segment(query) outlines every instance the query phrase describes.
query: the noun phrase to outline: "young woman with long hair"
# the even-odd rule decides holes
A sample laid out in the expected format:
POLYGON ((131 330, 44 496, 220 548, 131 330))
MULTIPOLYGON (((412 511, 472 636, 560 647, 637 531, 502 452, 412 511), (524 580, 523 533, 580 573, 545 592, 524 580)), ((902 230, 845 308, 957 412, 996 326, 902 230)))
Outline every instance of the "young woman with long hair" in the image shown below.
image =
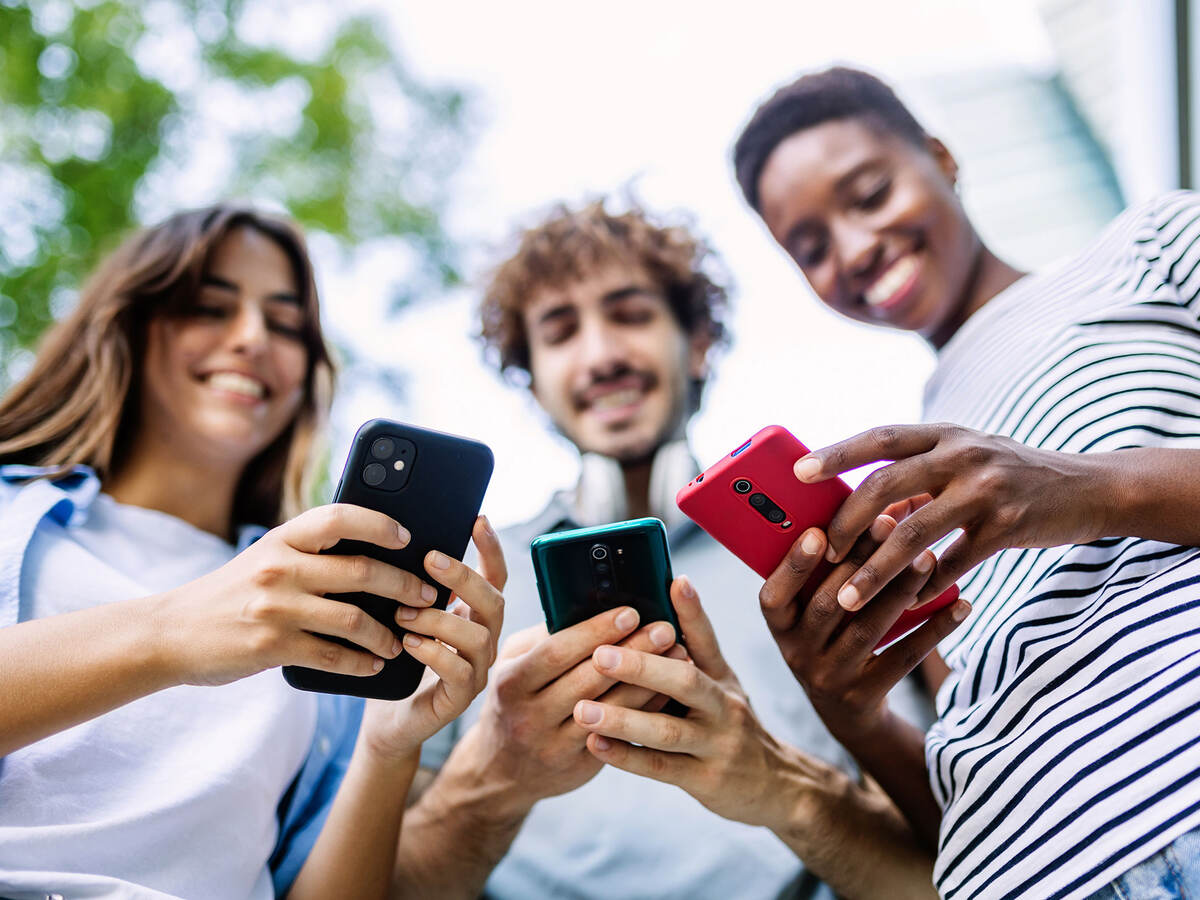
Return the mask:
POLYGON ((320 554, 343 538, 399 548, 410 538, 403 524, 367 509, 335 504, 304 511, 305 478, 332 387, 332 367, 320 327, 317 292, 303 238, 290 224, 247 208, 217 206, 177 215, 128 239, 98 267, 72 313, 48 334, 30 371, 0 403, 0 895, 273 897, 386 896, 406 798, 422 741, 460 713, 485 684, 502 616, 503 560, 495 536, 482 516, 473 529, 481 573, 436 552, 428 555, 425 580, 373 560, 320 554), (287 687, 277 667, 288 664, 368 676, 402 651, 428 664, 427 677, 412 698, 392 703, 304 693, 287 687), (362 590, 395 599, 408 636, 401 647, 390 630, 352 606, 325 596, 362 590), (451 587, 461 602, 449 613, 430 608, 433 581, 451 587), (337 645, 316 635, 337 635, 361 649, 337 645))

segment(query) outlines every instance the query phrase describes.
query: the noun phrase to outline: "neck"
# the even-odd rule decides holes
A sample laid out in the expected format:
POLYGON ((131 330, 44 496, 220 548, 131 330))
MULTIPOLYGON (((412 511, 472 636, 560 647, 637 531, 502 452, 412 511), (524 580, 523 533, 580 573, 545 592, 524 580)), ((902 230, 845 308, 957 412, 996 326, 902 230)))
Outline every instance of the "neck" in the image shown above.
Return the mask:
POLYGON ((147 434, 139 438, 121 466, 105 483, 105 491, 118 502, 167 513, 226 540, 231 539, 233 502, 241 468, 215 464, 182 455, 177 447, 168 447, 147 434))
POLYGON ((649 492, 653 458, 629 464, 622 463, 621 467, 624 483, 627 513, 630 518, 641 518, 651 515, 649 492))
POLYGON ((1027 274, 1000 259, 982 244, 964 293, 964 301, 953 316, 925 339, 936 349, 941 349, 968 319, 997 295, 1027 274))

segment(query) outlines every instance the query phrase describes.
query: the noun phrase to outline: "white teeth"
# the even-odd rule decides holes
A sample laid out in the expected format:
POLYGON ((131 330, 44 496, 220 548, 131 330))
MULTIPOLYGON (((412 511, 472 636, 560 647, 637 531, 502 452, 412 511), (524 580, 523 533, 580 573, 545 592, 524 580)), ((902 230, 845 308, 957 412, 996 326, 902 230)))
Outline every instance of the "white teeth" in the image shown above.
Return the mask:
POLYGON ((633 404, 639 401, 641 397, 641 391, 637 389, 628 389, 602 395, 596 398, 592 403, 593 408, 601 410, 611 409, 633 404))
POLYGON ((209 376, 207 380, 209 385, 216 389, 244 395, 257 399, 262 399, 265 393, 264 385, 255 379, 233 372, 217 372, 209 376))
POLYGON ((917 267, 917 261, 912 254, 903 257, 895 263, 864 292, 864 298, 868 304, 873 307, 883 305, 895 295, 908 281, 917 267))

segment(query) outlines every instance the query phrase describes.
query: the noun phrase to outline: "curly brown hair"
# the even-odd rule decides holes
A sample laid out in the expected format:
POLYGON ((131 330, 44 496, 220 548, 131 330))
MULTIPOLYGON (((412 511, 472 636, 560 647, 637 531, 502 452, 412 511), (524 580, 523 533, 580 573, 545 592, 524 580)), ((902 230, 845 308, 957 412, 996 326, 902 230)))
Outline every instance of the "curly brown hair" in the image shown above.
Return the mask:
POLYGON ((614 262, 640 265, 658 282, 680 327, 688 334, 707 333, 713 349, 728 344, 729 336, 724 321, 729 301, 729 279, 713 249, 683 225, 656 222, 635 202, 620 214, 607 211, 605 199, 597 199, 576 210, 559 203, 540 223, 519 233, 516 252, 492 271, 479 308, 480 334, 488 359, 507 375, 517 370, 529 374, 530 350, 523 315, 525 300, 540 288, 560 286, 586 277, 598 266, 614 262))

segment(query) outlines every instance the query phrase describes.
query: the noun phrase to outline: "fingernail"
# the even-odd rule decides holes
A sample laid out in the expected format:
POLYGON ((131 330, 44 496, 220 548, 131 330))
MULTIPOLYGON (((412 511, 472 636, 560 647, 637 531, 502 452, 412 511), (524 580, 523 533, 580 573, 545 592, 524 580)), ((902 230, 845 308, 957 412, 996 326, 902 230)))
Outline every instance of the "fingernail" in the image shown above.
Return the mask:
POLYGON ((680 587, 684 596, 690 599, 697 599, 697 593, 693 585, 690 580, 685 574, 680 577, 680 587))
POLYGON ((638 614, 633 609, 627 608, 619 613, 616 617, 615 622, 616 627, 622 631, 628 631, 633 629, 637 624, 639 620, 638 614))
POLYGON ((409 648, 416 648, 420 647, 422 643, 422 639, 412 634, 408 634, 403 638, 404 645, 409 648))
POLYGON ((884 541, 890 534, 893 529, 895 522, 889 517, 881 515, 875 519, 870 528, 870 534, 873 539, 878 542, 884 541))
POLYGON ((397 620, 410 621, 416 618, 419 610, 405 606, 401 606, 397 613, 397 620))
POLYGON ((837 562, 837 553, 834 547, 831 544, 827 549, 825 556, 826 560, 831 563, 837 562))
POLYGON ((384 660, 377 658, 373 661, 372 669, 373 667, 373 671, 378 672, 383 668, 384 664, 384 660))
POLYGON ((794 468, 794 473, 796 478, 802 481, 806 481, 819 475, 821 471, 821 461, 817 458, 812 456, 803 458, 795 463, 794 468))
POLYGON ((653 645, 659 648, 666 648, 675 642, 674 629, 668 624, 664 623, 660 623, 651 627, 649 631, 649 636, 653 645))
POLYGON ((392 651, 393 657, 398 656, 402 651, 402 645, 399 640, 395 640, 393 644, 392 651))
POLYGON ((610 741, 603 737, 597 737, 594 742, 594 745, 597 750, 604 751, 608 751, 612 746, 610 741))
POLYGON ((404 526, 397 523, 397 528, 398 536, 402 546, 407 545, 411 540, 411 534, 404 526))
POLYGON ((810 532, 803 537, 801 544, 801 549, 803 553, 812 556, 817 554, 821 546, 821 540, 816 534, 810 532))
POLYGON ((849 611, 855 611, 861 603, 860 592, 853 584, 847 583, 839 591, 837 597, 839 604, 845 609, 849 611))
POLYGON ((491 527, 490 520, 485 516, 481 516, 484 529, 486 534, 493 536, 495 535, 495 532, 492 526, 491 527))
POLYGON ((602 717, 602 711, 598 704, 586 701, 581 701, 579 705, 579 718, 582 723, 592 725, 599 723, 602 717))
POLYGON ((444 554, 438 551, 433 551, 430 558, 430 566, 436 569, 444 570, 449 568, 450 562, 449 558, 444 554))
POLYGON ((431 603, 436 600, 437 592, 433 586, 426 584, 422 584, 420 592, 422 599, 431 603))
POLYGON ((602 647, 595 650, 594 659, 597 665, 605 669, 611 669, 616 667, 619 662, 619 653, 615 648, 607 647, 602 647))
POLYGON ((922 552, 913 563, 913 567, 915 571, 922 575, 927 574, 931 571, 934 565, 935 559, 932 555, 927 552, 922 552))
POLYGON ((951 613, 952 620, 956 623, 960 623, 966 618, 969 613, 971 608, 969 604, 965 601, 959 600, 954 606, 951 613))

